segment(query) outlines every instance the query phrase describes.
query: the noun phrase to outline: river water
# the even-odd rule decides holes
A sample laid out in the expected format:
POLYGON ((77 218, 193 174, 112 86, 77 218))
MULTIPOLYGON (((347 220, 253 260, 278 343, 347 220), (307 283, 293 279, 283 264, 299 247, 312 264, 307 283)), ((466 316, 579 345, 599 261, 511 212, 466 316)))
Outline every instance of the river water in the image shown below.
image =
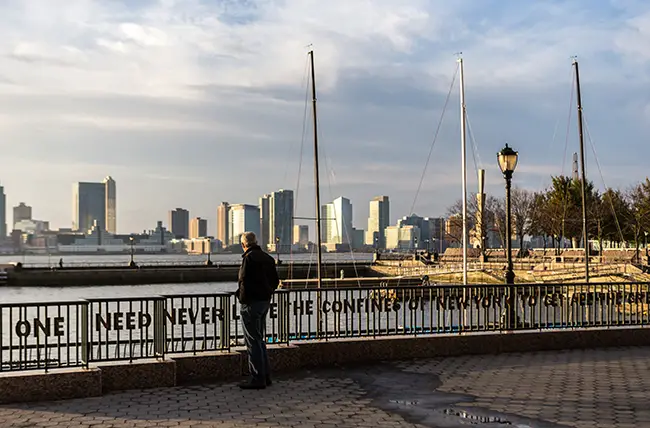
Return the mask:
MULTIPOLYGON (((211 283, 167 284, 144 285, 60 287, 0 287, 0 303, 18 303, 57 301, 96 298, 121 297, 147 297, 159 295, 212 293, 235 290, 238 285, 234 282, 215 282, 211 283)), ((206 260, 206 256, 202 256, 178 254, 135 255, 135 261, 140 264, 201 264, 206 260)), ((93 266, 122 264, 127 265, 131 258, 127 255, 81 256, 63 255, 64 265, 76 266, 87 265, 93 266)), ((15 262, 22 262, 27 266, 57 266, 60 256, 56 255, 49 257, 45 255, 27 255, 25 256, 0 256, 0 265, 15 262)), ((342 261, 369 261, 373 255, 366 253, 352 254, 346 253, 325 253, 322 259, 327 262, 342 261)), ((290 255, 280 254, 281 259, 286 262, 315 263, 315 255, 302 253, 290 255)), ((241 254, 215 254, 210 257, 214 263, 234 264, 241 262, 241 254)))

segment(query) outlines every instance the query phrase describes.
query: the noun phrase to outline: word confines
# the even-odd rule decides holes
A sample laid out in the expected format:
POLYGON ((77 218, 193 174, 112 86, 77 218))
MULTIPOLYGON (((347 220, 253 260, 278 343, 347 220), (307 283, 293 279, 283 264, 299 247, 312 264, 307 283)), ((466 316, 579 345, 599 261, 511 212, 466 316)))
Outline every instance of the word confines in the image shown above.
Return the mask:
MULTIPOLYGON (((344 315, 382 312, 419 311, 432 306, 437 310, 450 311, 468 309, 484 310, 501 308, 509 304, 508 294, 502 293, 473 294, 466 297, 461 292, 442 296, 420 297, 401 299, 378 298, 322 299, 302 299, 285 302, 283 309, 276 303, 270 303, 269 318, 276 319, 284 308, 284 316, 310 316, 319 311, 324 314, 344 315)), ((547 307, 588 306, 619 306, 625 304, 650 304, 650 292, 580 292, 568 294, 559 293, 518 294, 516 305, 524 307, 534 307, 540 305, 547 307)), ((91 330, 97 332, 145 330, 152 327, 154 316, 153 311, 117 311, 93 314, 90 321, 91 330)), ((223 320, 227 313, 223 308, 212 306, 194 307, 168 308, 163 310, 163 316, 167 325, 215 325, 223 320)), ((66 318, 62 316, 55 317, 24 319, 17 321, 13 326, 15 334, 21 338, 46 336, 61 337, 68 334, 66 318)), ((236 320, 240 318, 238 304, 233 304, 229 311, 231 319, 236 320)), ((76 325, 79 320, 69 320, 70 325, 76 325)))

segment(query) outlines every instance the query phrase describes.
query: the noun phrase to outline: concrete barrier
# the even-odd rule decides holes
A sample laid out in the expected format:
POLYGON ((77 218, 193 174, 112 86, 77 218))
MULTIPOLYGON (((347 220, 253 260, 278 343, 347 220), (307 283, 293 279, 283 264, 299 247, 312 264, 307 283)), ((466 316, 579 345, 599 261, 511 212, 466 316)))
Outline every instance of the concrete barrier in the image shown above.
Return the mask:
MULTIPOLYGON (((401 336, 376 338, 346 339, 297 343, 287 346, 269 346, 269 356, 274 373, 284 373, 307 368, 329 367, 338 365, 367 364, 382 361, 446 357, 477 354, 489 354, 632 346, 650 346, 650 328, 631 327, 627 328, 570 330, 549 332, 477 333, 417 337, 401 336)), ((165 361, 103 364, 88 370, 68 370, 56 371, 45 374, 36 372, 4 374, 0 376, 0 403, 48 400, 95 396, 108 391, 174 386, 180 384, 203 382, 231 381, 247 374, 247 357, 245 351, 225 353, 213 352, 194 355, 169 355, 165 361)))
MULTIPOLYGON (((96 267, 63 269, 34 269, 24 268, 20 269, 10 268, 7 272, 7 284, 11 286, 72 286, 95 285, 129 285, 171 283, 228 282, 237 281, 239 266, 220 266, 216 264, 211 266, 166 266, 131 268, 126 266, 121 268, 100 268, 96 267)), ((339 277, 341 268, 346 276, 375 276, 370 269, 369 262, 359 262, 356 267, 349 263, 336 265, 332 264, 325 264, 323 270, 323 277, 339 277)), ((286 263, 278 266, 278 273, 281 279, 294 278, 299 279, 312 278, 316 277, 316 268, 307 264, 293 264, 286 263)))

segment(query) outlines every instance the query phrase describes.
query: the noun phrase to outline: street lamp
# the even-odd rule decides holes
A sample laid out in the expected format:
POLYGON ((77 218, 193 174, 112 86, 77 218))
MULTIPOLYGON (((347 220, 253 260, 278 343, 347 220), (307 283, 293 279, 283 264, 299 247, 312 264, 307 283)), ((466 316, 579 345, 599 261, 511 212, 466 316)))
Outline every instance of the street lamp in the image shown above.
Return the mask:
POLYGON ((134 267, 136 266, 134 260, 134 237, 132 236, 129 237, 130 247, 130 260, 129 267, 134 267))
POLYGON ((516 309, 514 280, 515 276, 513 269, 511 249, 511 182, 513 173, 516 168, 518 160, 518 152, 515 151, 506 144, 504 148, 497 154, 497 158, 500 169, 503 174, 506 181, 506 217, 505 224, 507 269, 505 275, 505 283, 509 285, 510 303, 508 318, 508 324, 511 329, 516 327, 516 309))
POLYGON ((209 238, 207 238, 208 250, 208 255, 206 263, 207 266, 211 266, 213 264, 211 260, 211 239, 209 238))
POLYGON ((278 236, 276 236, 275 240, 276 244, 276 248, 275 248, 277 256, 277 263, 278 265, 281 264, 280 255, 280 244, 279 246, 280 241, 280 237, 278 236))

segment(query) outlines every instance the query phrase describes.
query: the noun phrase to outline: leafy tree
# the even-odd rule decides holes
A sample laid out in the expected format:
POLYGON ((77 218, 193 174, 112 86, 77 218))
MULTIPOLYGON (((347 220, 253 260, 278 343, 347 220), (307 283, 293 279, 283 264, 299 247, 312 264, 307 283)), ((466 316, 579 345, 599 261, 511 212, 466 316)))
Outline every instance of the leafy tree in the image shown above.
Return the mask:
POLYGON ((631 215, 629 203, 624 194, 619 190, 608 188, 603 194, 601 198, 601 204, 600 208, 601 220, 599 235, 599 239, 606 240, 610 242, 623 242, 627 240, 629 236, 629 229, 628 220, 631 215))
POLYGON ((645 231, 650 229, 650 181, 647 177, 646 180, 638 184, 629 190, 626 198, 630 208, 628 217, 626 223, 629 229, 630 235, 635 243, 636 254, 638 255, 640 243, 640 237, 645 231))

